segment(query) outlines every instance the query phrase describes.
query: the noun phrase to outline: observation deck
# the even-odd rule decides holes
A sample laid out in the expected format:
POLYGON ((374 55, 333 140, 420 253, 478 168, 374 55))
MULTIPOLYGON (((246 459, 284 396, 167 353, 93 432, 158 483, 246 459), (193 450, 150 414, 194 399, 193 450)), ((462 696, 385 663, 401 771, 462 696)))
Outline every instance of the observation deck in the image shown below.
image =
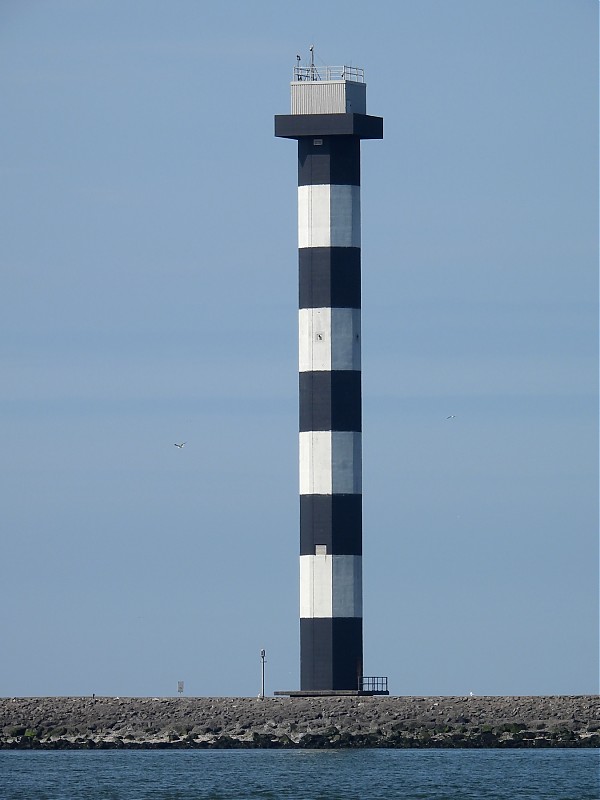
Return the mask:
POLYGON ((346 65, 317 67, 314 63, 304 67, 298 64, 293 70, 293 79, 291 83, 291 114, 275 116, 275 137, 298 139, 307 136, 322 136, 339 135, 354 136, 360 139, 383 139, 383 118, 366 115, 366 86, 363 69, 346 65))

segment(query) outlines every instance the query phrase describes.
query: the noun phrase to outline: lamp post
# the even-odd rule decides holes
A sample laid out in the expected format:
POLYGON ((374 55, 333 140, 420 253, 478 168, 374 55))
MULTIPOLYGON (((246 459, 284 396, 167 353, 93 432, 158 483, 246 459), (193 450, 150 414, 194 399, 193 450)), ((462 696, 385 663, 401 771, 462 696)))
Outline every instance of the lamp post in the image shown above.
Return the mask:
POLYGON ((260 653, 261 661, 261 688, 260 699, 264 701, 265 691, 265 659, 266 653, 265 649, 261 649, 260 653))

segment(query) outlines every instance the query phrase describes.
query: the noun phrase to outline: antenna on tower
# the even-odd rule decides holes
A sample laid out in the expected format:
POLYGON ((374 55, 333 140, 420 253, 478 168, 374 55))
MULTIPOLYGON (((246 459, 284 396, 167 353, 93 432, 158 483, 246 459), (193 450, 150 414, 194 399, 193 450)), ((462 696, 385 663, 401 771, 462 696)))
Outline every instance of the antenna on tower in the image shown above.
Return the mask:
POLYGON ((311 45, 309 49, 310 50, 311 58, 310 70, 311 80, 314 81, 315 79, 315 75, 314 54, 314 45, 311 45))

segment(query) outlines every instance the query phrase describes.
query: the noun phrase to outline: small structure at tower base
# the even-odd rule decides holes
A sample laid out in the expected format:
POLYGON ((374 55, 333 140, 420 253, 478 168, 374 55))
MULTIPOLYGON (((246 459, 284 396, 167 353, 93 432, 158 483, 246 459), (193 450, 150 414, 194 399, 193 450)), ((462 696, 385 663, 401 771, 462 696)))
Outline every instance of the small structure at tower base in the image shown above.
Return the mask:
POLYGON ((363 696, 389 695, 388 685, 388 681, 387 677, 362 677, 360 680, 360 689, 350 690, 313 689, 282 691, 275 691, 274 695, 278 696, 301 697, 324 697, 363 696))
POLYGON ((275 691, 274 696, 303 697, 341 697, 345 696, 360 697, 380 695, 389 695, 389 691, 374 691, 352 690, 292 690, 288 691, 275 691))

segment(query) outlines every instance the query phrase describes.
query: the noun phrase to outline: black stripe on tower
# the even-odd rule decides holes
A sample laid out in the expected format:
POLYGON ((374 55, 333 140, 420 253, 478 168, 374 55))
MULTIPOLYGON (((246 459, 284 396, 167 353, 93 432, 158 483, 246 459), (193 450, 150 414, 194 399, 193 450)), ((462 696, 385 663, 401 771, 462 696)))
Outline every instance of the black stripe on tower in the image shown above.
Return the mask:
POLYGON ((301 668, 301 687, 314 690, 356 689, 362 672, 362 618, 318 618, 300 620, 302 649, 301 668))
POLYGON ((362 555, 362 496, 358 494, 352 495, 336 495, 301 495, 300 500, 300 555, 314 555, 316 545, 327 545, 327 553, 334 553, 340 555, 362 555))
POLYGON ((361 431, 361 373, 357 371, 336 371, 299 372, 299 408, 300 412, 299 431, 361 431))
POLYGON ((317 138, 303 138, 298 140, 298 186, 309 185, 351 185, 360 186, 360 139, 353 137, 324 136, 317 138))
POLYGON ((361 308, 361 248, 321 247, 303 248, 299 250, 299 308, 361 308))

